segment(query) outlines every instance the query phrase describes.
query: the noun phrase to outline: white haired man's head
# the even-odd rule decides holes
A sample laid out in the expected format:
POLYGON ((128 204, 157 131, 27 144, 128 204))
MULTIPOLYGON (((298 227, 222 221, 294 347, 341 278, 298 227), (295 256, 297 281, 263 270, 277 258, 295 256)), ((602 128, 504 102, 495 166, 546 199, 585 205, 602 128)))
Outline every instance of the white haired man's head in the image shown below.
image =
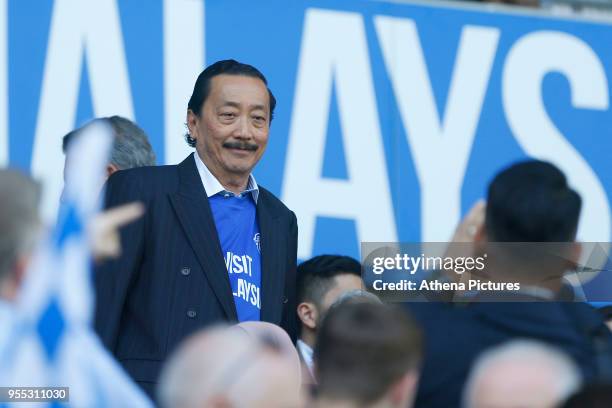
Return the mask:
POLYGON ((552 408, 562 402, 580 387, 582 381, 580 371, 570 358, 560 351, 548 345, 528 340, 517 340, 495 347, 484 352, 477 360, 473 367, 464 391, 464 407, 469 408, 510 408, 519 407, 542 408, 552 408))
POLYGON ((264 408, 301 408, 299 365, 274 344, 267 344, 265 337, 254 338, 253 333, 238 327, 221 326, 205 330, 190 337, 169 360, 161 375, 159 391, 159 402, 163 408, 239 408, 243 407, 264 408))

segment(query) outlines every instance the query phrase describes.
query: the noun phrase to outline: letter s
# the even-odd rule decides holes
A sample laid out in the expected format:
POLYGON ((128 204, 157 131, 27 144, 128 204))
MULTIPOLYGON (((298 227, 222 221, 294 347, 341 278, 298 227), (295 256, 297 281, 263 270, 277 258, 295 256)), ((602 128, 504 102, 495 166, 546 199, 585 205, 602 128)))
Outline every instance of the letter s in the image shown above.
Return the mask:
POLYGON ((559 72, 567 78, 570 86, 573 107, 585 109, 607 110, 609 106, 608 84, 604 69, 598 57, 585 42, 567 33, 548 31, 539 31, 527 35, 518 40, 509 51, 503 71, 502 86, 503 104, 508 123, 517 141, 529 156, 553 162, 564 171, 570 184, 581 194, 584 203, 577 237, 584 241, 608 242, 610 238, 610 209, 606 193, 599 179, 587 162, 564 137, 547 115, 542 96, 542 82, 545 75, 551 72, 559 72))

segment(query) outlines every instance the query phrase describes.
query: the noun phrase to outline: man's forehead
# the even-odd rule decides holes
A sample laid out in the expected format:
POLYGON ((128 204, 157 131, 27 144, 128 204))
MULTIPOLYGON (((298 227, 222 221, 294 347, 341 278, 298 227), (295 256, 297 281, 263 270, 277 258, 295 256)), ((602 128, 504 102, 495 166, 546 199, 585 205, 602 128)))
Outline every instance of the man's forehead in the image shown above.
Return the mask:
POLYGON ((223 74, 211 78, 211 85, 209 97, 214 97, 217 103, 232 105, 239 105, 246 104, 255 106, 258 105, 265 108, 269 108, 269 96, 266 84, 260 79, 256 77, 237 75, 232 75, 223 74))

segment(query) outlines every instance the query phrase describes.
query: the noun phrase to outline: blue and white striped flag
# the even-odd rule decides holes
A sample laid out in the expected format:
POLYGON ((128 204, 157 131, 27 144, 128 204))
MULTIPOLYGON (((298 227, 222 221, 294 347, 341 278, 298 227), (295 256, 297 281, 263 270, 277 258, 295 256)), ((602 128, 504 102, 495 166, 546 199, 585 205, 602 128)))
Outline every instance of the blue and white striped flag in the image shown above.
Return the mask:
POLYGON ((0 407, 52 406, 91 407, 126 407, 135 408, 152 406, 151 402, 124 372, 99 340, 92 328, 94 297, 91 279, 91 247, 86 225, 99 210, 99 197, 112 140, 111 130, 101 123, 89 127, 69 146, 65 189, 56 227, 37 249, 20 292, 12 322, 12 329, 0 336, 0 386, 29 387, 69 387, 69 403, 61 403, 0 403, 0 407))

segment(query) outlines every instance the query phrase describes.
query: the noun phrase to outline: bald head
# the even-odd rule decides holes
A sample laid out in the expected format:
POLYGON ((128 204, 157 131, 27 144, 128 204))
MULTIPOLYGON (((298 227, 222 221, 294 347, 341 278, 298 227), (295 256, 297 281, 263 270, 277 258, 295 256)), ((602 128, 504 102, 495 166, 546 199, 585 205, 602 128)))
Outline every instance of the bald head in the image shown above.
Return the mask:
POLYGON ((189 338, 172 357, 164 369, 160 380, 159 399, 162 406, 166 408, 245 407, 291 408, 300 406, 299 390, 300 384, 300 373, 294 362, 278 349, 256 338, 250 333, 241 328, 224 326, 205 330, 189 338))
POLYGON ((235 328, 243 330, 253 342, 264 343, 265 348, 270 348, 278 353, 287 360, 289 364, 293 365, 291 372, 301 373, 301 367, 299 355, 291 339, 285 330, 278 326, 268 322, 252 321, 247 321, 236 324, 235 328))
POLYGON ((466 408, 514 408, 519 407, 542 408, 551 408, 556 406, 579 388, 581 383, 580 373, 574 363, 563 353, 549 346, 533 341, 522 340, 508 343, 489 350, 481 355, 475 364, 465 389, 464 400, 466 408))

